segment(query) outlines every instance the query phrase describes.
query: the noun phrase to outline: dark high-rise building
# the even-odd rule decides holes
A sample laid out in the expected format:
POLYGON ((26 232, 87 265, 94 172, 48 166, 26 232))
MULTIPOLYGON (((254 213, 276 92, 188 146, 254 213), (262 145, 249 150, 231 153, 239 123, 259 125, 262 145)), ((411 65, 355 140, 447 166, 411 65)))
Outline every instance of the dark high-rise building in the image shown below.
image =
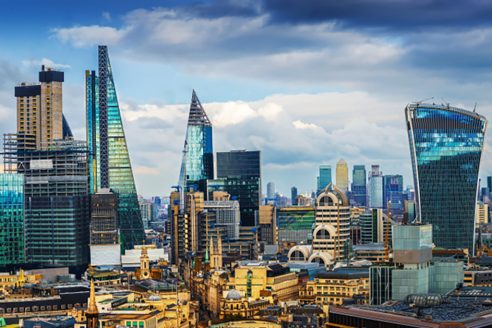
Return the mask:
POLYGON ((255 218, 255 213, 259 210, 261 190, 260 151, 243 151, 217 152, 217 175, 218 181, 223 185, 217 188, 226 191, 230 194, 232 199, 238 200, 240 205, 241 219, 241 225, 246 226, 252 226, 256 225, 255 218))
POLYGON ((356 206, 366 206, 367 196, 366 174, 366 170, 364 165, 354 165, 353 169, 352 178, 353 181, 351 187, 351 197, 356 206))
POLYGON ((332 182, 332 176, 331 165, 330 165, 323 164, 319 166, 319 175, 317 179, 317 191, 318 193, 322 191, 327 186, 332 182))
POLYGON ((193 89, 188 121, 181 168, 179 180, 179 185, 187 191, 191 188, 196 191, 205 191, 206 179, 213 179, 214 172, 213 159, 212 125, 197 96, 193 89))
POLYGON ((293 206, 297 205, 297 201, 298 191, 296 187, 294 185, 291 189, 291 203, 293 206))
POLYGON ((383 208, 387 209, 389 200, 391 202, 390 206, 391 210, 391 213, 400 214, 403 212, 404 205, 403 196, 403 176, 399 175, 384 175, 383 178, 383 208))
POLYGON ((0 266, 25 263, 24 222, 24 177, 22 174, 10 173, 0 174, 0 226, 2 227, 0 231, 0 266))
POLYGON ((492 176, 487 176, 487 187, 489 195, 491 192, 492 194, 492 176))
POLYGON ((101 189, 96 193, 91 195, 91 208, 90 235, 91 265, 120 265, 119 257, 120 253, 120 239, 118 219, 118 195, 113 192, 109 189, 101 189))
POLYGON ((486 118, 476 113, 446 105, 425 104, 415 103, 407 106, 405 111, 415 185, 417 218, 424 223, 429 223, 433 225, 433 240, 437 247, 449 249, 455 249, 468 248, 471 253, 474 249, 474 233, 475 211, 479 168, 487 122, 486 118))
POLYGON ((28 150, 21 148, 15 148, 18 144, 17 134, 5 135, 4 146, 6 150, 4 154, 4 165, 7 171, 23 174, 25 178, 25 223, 24 230, 27 262, 50 265, 85 266, 88 262, 89 226, 89 190, 87 174, 87 148, 85 142, 72 140, 60 140, 51 142, 47 145, 42 145, 41 149, 28 150))
POLYGON ((120 112, 107 46, 98 46, 98 75, 93 71, 86 71, 87 136, 89 151, 89 164, 90 189, 92 194, 102 188, 110 188, 119 196, 118 213, 122 243, 126 249, 130 249, 136 244, 140 244, 144 238, 144 231, 132 169, 120 112))

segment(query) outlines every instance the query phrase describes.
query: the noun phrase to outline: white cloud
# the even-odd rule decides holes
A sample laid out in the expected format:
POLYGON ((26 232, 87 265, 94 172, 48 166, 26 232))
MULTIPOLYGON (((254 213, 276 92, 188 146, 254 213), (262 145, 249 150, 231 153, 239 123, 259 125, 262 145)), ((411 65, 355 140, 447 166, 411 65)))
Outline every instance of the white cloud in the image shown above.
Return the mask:
POLYGON ((47 67, 57 69, 67 69, 71 67, 70 65, 66 64, 57 63, 52 60, 48 58, 43 58, 41 59, 35 59, 23 60, 22 63, 24 66, 31 67, 35 67, 39 68, 41 65, 45 65, 47 67))
POLYGON ((67 28, 58 28, 52 29, 52 32, 56 38, 65 43, 69 43, 76 47, 82 47, 91 46, 99 44, 113 45, 117 43, 128 33, 129 29, 122 29, 122 30, 112 27, 106 26, 92 25, 90 26, 78 26, 67 28))

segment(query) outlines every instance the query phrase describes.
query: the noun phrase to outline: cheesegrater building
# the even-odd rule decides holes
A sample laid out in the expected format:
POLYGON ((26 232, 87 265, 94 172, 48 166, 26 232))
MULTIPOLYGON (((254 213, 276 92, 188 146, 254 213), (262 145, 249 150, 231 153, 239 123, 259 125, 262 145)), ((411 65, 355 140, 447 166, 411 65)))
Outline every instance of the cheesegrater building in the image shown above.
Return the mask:
POLYGON ((89 166, 90 188, 92 194, 101 189, 111 188, 118 196, 118 214, 122 243, 125 249, 131 249, 134 245, 139 244, 144 240, 144 232, 135 184, 119 106, 111 66, 109 59, 107 46, 98 46, 98 62, 99 68, 97 76, 95 71, 86 71, 87 140, 89 151, 89 166))
POLYGON ((429 223, 433 225, 433 240, 437 247, 448 249, 462 249, 467 248, 472 254, 474 247, 474 227, 475 207, 478 184, 478 175, 487 121, 486 118, 474 112, 444 105, 414 103, 407 106, 405 111, 416 194, 417 208, 417 219, 424 223, 429 223))

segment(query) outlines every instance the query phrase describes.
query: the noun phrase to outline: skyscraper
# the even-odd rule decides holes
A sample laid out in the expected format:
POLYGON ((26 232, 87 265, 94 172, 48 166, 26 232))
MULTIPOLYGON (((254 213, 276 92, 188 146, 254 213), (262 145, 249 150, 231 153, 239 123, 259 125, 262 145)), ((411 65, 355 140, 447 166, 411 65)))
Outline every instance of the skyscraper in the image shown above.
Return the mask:
POLYGON ((332 181, 331 169, 331 165, 330 165, 323 164, 319 166, 319 175, 317 181, 318 179, 317 191, 318 193, 328 186, 332 181))
POLYGON ((380 170, 379 165, 372 165, 371 170, 369 174, 369 188, 368 193, 369 203, 369 207, 374 208, 383 208, 383 175, 380 170))
POLYGON ((353 180, 351 189, 352 193, 352 198, 356 205, 361 206, 366 206, 367 202, 366 201, 367 196, 366 175, 366 170, 364 165, 354 165, 353 170, 352 176, 352 180, 353 180))
POLYGON ((261 189, 260 151, 252 151, 238 150, 240 151, 222 152, 217 152, 217 175, 216 186, 212 187, 210 182, 210 192, 214 189, 227 191, 231 196, 231 198, 239 201, 241 214, 241 226, 252 226, 256 225, 255 218, 255 212, 259 210, 261 189))
POLYGON ((15 88, 15 96, 17 100, 17 133, 30 135, 34 136, 37 149, 47 145, 54 140, 58 140, 63 138, 63 125, 64 121, 62 107, 62 84, 64 80, 64 73, 47 68, 43 64, 41 72, 39 72, 39 84, 32 84, 22 83, 15 88))
POLYGON ((275 188, 275 184, 272 182, 268 182, 267 185, 267 199, 269 200, 273 200, 275 199, 275 195, 276 191, 275 188))
POLYGON ((486 118, 476 113, 446 105, 425 104, 416 103, 407 105, 405 112, 416 192, 417 218, 424 223, 431 223, 433 227, 433 240, 436 246, 449 249, 468 248, 472 253, 474 249, 474 223, 479 167, 487 122, 486 118))
POLYGON ((108 54, 107 46, 98 46, 98 75, 93 71, 86 71, 87 136, 89 151, 89 172, 91 193, 93 193, 102 188, 110 188, 119 196, 118 209, 119 220, 122 242, 126 249, 132 248, 136 244, 140 244, 144 238, 144 233, 133 174, 129 155, 117 96, 110 62, 108 54))
POLYGON ((291 189, 291 204, 293 205, 297 205, 297 201, 298 191, 296 187, 294 185, 291 189))
POLYGON ((24 177, 22 174, 10 173, 0 174, 0 226, 2 227, 0 230, 0 266, 15 264, 21 264, 25 263, 24 220, 24 177))
POLYGON ((401 214, 404 208, 403 193, 403 176, 399 175, 384 175, 383 178, 383 190, 384 188, 383 197, 383 208, 388 208, 388 202, 391 201, 391 213, 395 213, 401 214))
POLYGON ((213 159, 212 125, 197 96, 193 89, 192 95, 183 154, 183 159, 180 172, 179 183, 186 191, 191 188, 196 191, 205 191, 205 181, 208 179, 213 179, 214 172, 213 159))
POLYGON ((348 166, 345 160, 341 159, 337 162, 336 169, 336 185, 345 193, 347 193, 348 189, 348 166))

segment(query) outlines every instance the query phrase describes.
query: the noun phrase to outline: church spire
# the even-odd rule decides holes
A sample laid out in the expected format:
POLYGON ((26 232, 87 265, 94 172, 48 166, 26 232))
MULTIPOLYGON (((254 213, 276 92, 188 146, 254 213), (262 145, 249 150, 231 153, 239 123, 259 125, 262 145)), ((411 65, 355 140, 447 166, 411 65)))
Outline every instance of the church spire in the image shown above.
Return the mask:
POLYGON ((87 320, 86 325, 87 328, 97 328, 98 326, 98 312, 95 294, 95 290, 94 281, 95 280, 91 279, 90 284, 90 294, 87 308, 86 315, 87 320))

